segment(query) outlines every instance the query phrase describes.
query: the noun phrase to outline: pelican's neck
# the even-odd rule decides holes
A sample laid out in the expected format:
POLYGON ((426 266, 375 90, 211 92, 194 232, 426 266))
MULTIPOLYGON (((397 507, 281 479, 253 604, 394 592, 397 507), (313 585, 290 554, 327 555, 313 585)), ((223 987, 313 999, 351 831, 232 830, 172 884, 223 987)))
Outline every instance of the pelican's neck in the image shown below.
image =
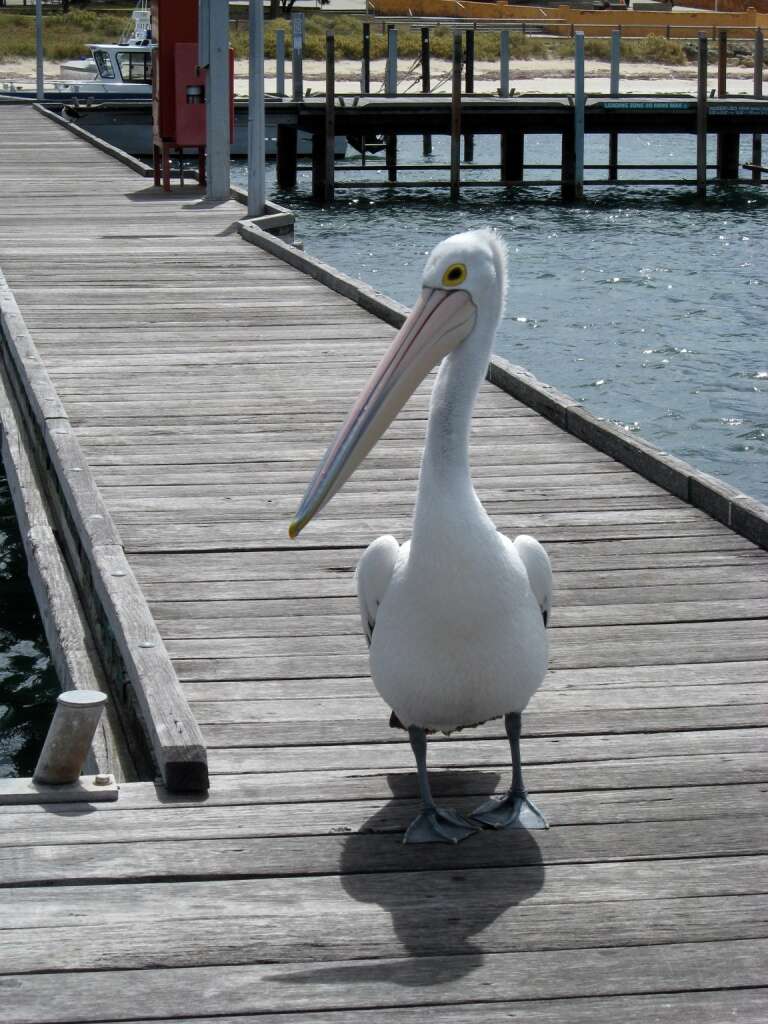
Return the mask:
POLYGON ((419 534, 429 535, 440 520, 462 521, 482 510, 472 483, 469 459, 469 441, 474 403, 486 371, 490 345, 474 346, 468 340, 443 360, 432 393, 425 448, 421 466, 414 524, 413 542, 417 544, 419 534))

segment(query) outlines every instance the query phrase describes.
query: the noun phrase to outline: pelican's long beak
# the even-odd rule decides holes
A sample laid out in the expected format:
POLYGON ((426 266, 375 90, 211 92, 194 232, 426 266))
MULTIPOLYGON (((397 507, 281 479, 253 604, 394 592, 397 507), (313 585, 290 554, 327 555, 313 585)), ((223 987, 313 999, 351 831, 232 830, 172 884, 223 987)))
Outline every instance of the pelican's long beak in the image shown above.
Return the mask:
POLYGON ((335 439, 329 447, 307 490, 289 530, 290 538, 295 539, 299 533, 342 486, 373 447, 411 395, 433 367, 468 337, 475 325, 477 310, 468 293, 460 289, 446 290, 425 288, 411 313, 394 339, 391 346, 356 401, 335 439))

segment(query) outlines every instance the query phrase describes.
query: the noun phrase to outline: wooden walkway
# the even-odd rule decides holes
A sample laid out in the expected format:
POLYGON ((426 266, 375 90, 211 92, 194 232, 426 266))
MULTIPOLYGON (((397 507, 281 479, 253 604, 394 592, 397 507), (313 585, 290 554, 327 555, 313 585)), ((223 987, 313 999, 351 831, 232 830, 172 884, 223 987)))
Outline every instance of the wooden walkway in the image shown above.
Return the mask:
MULTIPOLYGON (((474 462, 479 493, 503 531, 536 533, 552 554, 557 586, 551 674, 523 720, 528 784, 553 825, 547 833, 481 834, 456 848, 403 848, 399 835, 416 808, 411 752, 370 685, 351 576, 362 547, 382 530, 407 535, 426 409, 423 388, 341 495, 295 545, 287 541, 287 524, 324 444, 393 331, 371 315, 236 235, 237 204, 209 208, 192 190, 162 197, 137 176, 27 108, 0 106, 0 263, 91 465, 208 745, 212 783, 209 797, 170 796, 149 781, 125 784, 117 804, 0 808, 0 1002, 4 1024, 219 1019, 230 1024, 414 1024, 421 1021, 547 1024, 765 1024, 768 940, 766 782, 768 553, 561 430, 489 384, 484 387, 476 418, 474 462)), ((430 746, 435 790, 466 809, 508 779, 508 748, 497 723, 430 746)))

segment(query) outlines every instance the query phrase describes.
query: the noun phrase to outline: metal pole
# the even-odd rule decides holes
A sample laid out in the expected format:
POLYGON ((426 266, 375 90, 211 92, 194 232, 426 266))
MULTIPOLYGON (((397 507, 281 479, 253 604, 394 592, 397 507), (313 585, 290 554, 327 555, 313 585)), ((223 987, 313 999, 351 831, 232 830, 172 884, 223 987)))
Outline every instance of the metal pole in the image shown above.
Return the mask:
POLYGON ((385 96, 395 96, 397 93, 397 29, 393 26, 388 26, 387 35, 387 54, 386 71, 385 96))
POLYGON ((248 213, 251 218, 263 215, 265 206, 265 116, 264 93, 264 37, 263 4, 262 0, 250 0, 249 9, 249 72, 248 139, 248 213))
MULTIPOLYGON (((764 38, 762 29, 758 28, 755 33, 754 52, 754 95, 755 99, 761 99, 763 95, 764 38)), ((759 168, 762 163, 762 136, 759 132, 753 135, 752 156, 752 162, 755 168, 759 168)), ((762 178, 761 171, 753 168, 752 175, 753 183, 759 184, 762 178)))
POLYGON ((303 94, 303 24, 304 14, 295 12, 291 17, 292 35, 292 97, 294 101, 301 101, 303 94))
POLYGON ((208 53, 206 85, 206 141, 208 172, 207 177, 207 199, 213 202, 223 202, 230 198, 230 83, 228 37, 229 33, 228 4, 210 0, 200 5, 200 14, 207 14, 207 29, 208 53))
POLYGON ((72 783, 78 779, 89 750, 107 698, 106 694, 100 691, 72 690, 61 693, 58 697, 56 709, 34 772, 34 780, 41 784, 60 785, 72 783))
POLYGON ((285 96, 285 34, 284 30, 277 30, 275 36, 276 70, 276 89, 277 95, 281 98, 285 96))
POLYGON ((43 30, 42 5, 42 0, 35 0, 35 31, 36 53, 36 99, 41 102, 44 98, 44 75, 43 30))
POLYGON ((510 54, 509 45, 510 41, 509 30, 501 30, 500 37, 500 97, 509 97, 509 66, 510 54))
POLYGON ((579 199, 583 198, 584 172, 584 142, 585 120, 585 73, 584 32, 575 32, 575 61, 574 106, 575 159, 574 176, 574 198, 579 199))
POLYGON ((610 83, 610 96, 618 96, 620 91, 620 62, 621 34, 619 30, 613 30, 611 34, 611 60, 610 83))

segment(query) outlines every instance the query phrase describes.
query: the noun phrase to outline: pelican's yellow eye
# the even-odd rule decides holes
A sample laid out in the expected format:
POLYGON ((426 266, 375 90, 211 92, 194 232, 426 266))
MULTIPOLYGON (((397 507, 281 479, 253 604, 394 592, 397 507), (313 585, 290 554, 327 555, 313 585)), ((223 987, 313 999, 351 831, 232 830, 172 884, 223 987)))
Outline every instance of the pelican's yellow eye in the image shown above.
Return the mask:
POLYGON ((467 270, 465 265, 461 263, 456 263, 447 268, 443 276, 442 281, 443 286, 448 287, 456 287, 460 285, 465 281, 467 274, 467 270))

